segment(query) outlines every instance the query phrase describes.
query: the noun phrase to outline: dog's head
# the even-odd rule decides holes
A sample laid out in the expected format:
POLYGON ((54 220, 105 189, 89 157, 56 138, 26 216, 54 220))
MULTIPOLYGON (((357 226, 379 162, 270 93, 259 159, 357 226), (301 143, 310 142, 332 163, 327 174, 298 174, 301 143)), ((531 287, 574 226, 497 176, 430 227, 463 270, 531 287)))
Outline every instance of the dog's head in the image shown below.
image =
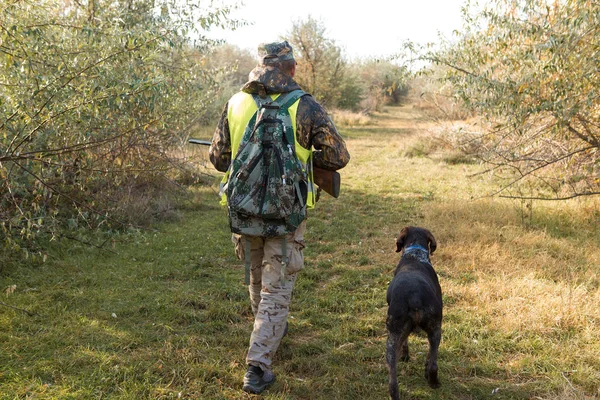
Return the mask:
POLYGON ((396 241, 397 248, 395 252, 399 252, 406 247, 413 245, 419 245, 426 249, 428 249, 430 254, 434 253, 437 247, 436 241, 432 233, 428 230, 424 228, 409 226, 403 228, 396 241))

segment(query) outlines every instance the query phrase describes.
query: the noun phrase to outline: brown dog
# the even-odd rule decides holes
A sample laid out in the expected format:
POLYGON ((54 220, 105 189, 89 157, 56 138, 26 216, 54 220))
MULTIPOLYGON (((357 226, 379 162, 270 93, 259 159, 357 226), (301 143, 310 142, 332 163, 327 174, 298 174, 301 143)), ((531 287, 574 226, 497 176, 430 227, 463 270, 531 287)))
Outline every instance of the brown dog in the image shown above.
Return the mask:
POLYGON ((439 387, 437 358, 441 335, 442 313, 442 294, 437 275, 433 268, 429 257, 435 250, 437 246, 436 241, 431 232, 426 229, 417 227, 405 227, 397 239, 397 252, 404 251, 394 273, 394 277, 387 290, 388 313, 386 323, 388 334, 386 350, 386 360, 389 371, 389 391, 391 398, 395 400, 399 399, 399 394, 397 376, 397 364, 398 354, 402 361, 409 361, 408 337, 411 332, 421 329, 427 333, 429 344, 429 351, 425 365, 425 376, 430 386, 434 388, 439 387))

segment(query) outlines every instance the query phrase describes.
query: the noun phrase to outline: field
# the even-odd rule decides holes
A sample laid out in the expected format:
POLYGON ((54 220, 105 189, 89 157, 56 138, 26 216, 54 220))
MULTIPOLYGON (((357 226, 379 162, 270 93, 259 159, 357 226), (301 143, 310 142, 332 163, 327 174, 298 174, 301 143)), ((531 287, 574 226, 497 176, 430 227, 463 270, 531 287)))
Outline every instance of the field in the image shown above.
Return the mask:
MULTIPOLYGON (((411 106, 389 108, 357 127, 342 126, 353 159, 342 172, 342 193, 339 200, 324 196, 309 217, 305 269, 299 276, 292 304, 289 332, 276 355, 275 370, 279 381, 264 394, 264 399, 386 399, 387 375, 384 358, 385 340, 386 290, 399 256, 395 251, 395 237, 406 224, 430 228, 439 245, 431 260, 439 275, 445 302, 443 333, 439 359, 441 389, 429 389, 422 373, 427 348, 425 337, 411 336, 412 360, 399 366, 400 392, 409 399, 600 399, 600 202, 591 198, 558 203, 524 203, 485 196, 494 189, 487 175, 477 173, 481 167, 452 153, 434 139, 437 127, 411 106)), ((151 230, 117 236, 106 249, 91 248, 75 241, 59 243, 46 262, 2 270, 0 274, 0 399, 230 399, 251 398, 241 391, 245 354, 253 323, 241 264, 234 258, 225 210, 219 206, 215 190, 218 174, 207 169, 214 177, 214 185, 197 189, 176 220, 151 230)))

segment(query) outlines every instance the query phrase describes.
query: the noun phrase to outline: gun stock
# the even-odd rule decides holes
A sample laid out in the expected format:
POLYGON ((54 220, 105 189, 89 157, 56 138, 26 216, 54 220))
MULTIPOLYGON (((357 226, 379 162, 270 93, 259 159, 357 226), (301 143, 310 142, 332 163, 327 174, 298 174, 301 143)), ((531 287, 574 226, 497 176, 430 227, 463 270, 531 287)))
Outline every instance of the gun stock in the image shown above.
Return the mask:
POLYGON ((339 197, 340 190, 341 180, 340 174, 336 171, 332 171, 324 169, 317 167, 313 167, 313 175, 315 184, 327 193, 335 198, 339 197))

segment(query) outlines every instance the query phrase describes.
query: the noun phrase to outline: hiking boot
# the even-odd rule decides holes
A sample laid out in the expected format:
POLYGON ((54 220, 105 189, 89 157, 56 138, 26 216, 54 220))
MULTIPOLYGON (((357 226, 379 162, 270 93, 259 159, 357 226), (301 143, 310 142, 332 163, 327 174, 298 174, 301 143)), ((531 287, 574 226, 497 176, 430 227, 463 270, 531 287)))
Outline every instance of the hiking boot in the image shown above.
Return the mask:
POLYGON ((248 393, 255 394, 259 394, 265 390, 269 386, 275 382, 275 375, 270 371, 264 371, 259 367, 254 366, 250 365, 244 377, 243 382, 243 386, 242 390, 248 393))

